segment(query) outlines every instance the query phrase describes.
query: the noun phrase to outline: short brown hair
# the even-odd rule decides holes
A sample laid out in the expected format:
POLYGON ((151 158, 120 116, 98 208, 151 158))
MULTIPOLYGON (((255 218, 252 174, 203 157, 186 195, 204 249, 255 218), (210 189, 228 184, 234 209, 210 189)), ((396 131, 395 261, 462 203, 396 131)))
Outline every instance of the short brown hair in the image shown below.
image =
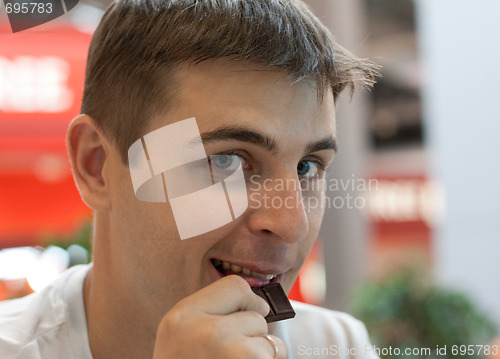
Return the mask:
POLYGON ((237 61, 250 61, 262 64, 263 68, 274 67, 283 69, 296 82, 306 79, 314 82, 321 93, 330 84, 335 97, 347 86, 353 89, 355 84, 369 86, 373 85, 378 68, 369 61, 358 58, 337 44, 328 30, 300 0, 116 0, 108 9, 94 35, 89 50, 83 99, 81 111, 94 118, 107 137, 111 139, 117 147, 124 163, 128 163, 128 148, 142 133, 152 117, 163 112, 171 102, 168 90, 175 86, 173 75, 176 66, 184 62, 195 62, 228 57, 237 61))

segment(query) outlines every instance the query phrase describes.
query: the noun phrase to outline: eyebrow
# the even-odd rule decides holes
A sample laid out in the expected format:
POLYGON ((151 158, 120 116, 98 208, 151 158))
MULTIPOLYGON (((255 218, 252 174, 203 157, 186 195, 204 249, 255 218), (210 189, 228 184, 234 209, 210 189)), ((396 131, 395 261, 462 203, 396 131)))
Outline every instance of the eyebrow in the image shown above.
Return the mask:
POLYGON ((328 136, 328 137, 308 145, 305 152, 307 153, 311 153, 323 150, 333 150, 336 154, 338 150, 338 145, 336 140, 333 136, 328 136))
MULTIPOLYGON (((207 144, 213 142, 227 140, 234 140, 249 143, 258 146, 271 153, 276 155, 279 151, 279 148, 275 139, 271 137, 246 128, 238 127, 222 127, 213 131, 205 132, 200 134, 203 144, 207 144)), ((338 148, 336 139, 332 135, 318 141, 308 144, 305 150, 306 154, 323 150, 334 150, 336 153, 338 148)))

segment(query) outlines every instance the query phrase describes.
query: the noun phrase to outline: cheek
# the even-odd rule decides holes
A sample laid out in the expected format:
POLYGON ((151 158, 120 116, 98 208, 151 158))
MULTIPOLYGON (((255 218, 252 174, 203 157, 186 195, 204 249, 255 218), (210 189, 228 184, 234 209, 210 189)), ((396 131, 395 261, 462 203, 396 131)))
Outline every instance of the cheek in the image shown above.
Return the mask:
MULTIPOLYGON (((324 211, 321 206, 314 206, 311 204, 308 208, 304 207, 308 218, 309 227, 309 231, 306 239, 298 244, 298 255, 299 259, 297 267, 290 275, 283 284, 287 291, 289 291, 293 285, 301 270, 316 240, 317 240, 319 231, 321 224, 324 211)), ((304 204, 308 203, 307 202, 307 198, 305 198, 304 204)))
POLYGON ((322 196, 318 195, 319 196, 305 196, 303 199, 304 209, 308 219, 309 227, 309 232, 308 236, 312 236, 316 237, 319 231, 322 221, 324 213, 323 200, 322 196))
POLYGON ((172 227, 173 215, 170 206, 168 202, 155 203, 142 201, 138 200, 135 196, 128 168, 124 168, 115 178, 114 185, 111 189, 111 209, 109 212, 112 221, 115 225, 115 231, 126 238, 130 237, 134 240, 161 239, 167 236, 171 238, 177 236, 175 224, 172 227))
POLYGON ((127 285, 134 292, 141 293, 138 299, 145 303, 148 302, 157 307, 159 312, 166 310, 170 304, 176 302, 186 295, 198 289, 200 272, 200 259, 203 254, 203 243, 188 239, 181 242, 168 204, 139 203, 123 201, 123 208, 116 213, 114 244, 116 263, 127 279, 127 285))

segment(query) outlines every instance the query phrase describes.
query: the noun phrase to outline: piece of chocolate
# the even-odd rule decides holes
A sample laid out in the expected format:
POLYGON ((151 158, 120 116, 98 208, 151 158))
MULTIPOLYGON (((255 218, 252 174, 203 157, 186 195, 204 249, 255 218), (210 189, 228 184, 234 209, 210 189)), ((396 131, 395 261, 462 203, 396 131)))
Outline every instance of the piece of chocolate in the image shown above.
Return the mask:
POLYGON ((273 283, 260 287, 256 287, 252 288, 253 292, 263 298, 269 305, 271 309, 269 313, 265 318, 268 323, 292 318, 296 315, 285 292, 282 287, 279 283, 273 283))

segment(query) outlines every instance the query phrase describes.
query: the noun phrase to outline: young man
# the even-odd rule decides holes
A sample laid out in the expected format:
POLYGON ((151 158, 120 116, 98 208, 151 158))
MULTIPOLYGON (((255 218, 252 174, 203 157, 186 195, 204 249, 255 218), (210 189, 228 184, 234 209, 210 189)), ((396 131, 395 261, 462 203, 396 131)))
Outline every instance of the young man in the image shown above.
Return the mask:
POLYGON ((345 86, 372 85, 376 69, 371 63, 356 58, 335 43, 328 31, 299 0, 119 0, 110 6, 95 34, 89 52, 82 114, 73 120, 68 131, 67 141, 75 180, 85 203, 94 210, 94 236, 93 265, 73 268, 43 292, 19 300, 2 303, 0 310, 0 352, 3 358, 85 359, 188 358, 282 358, 341 357, 372 358, 365 326, 348 315, 294 302, 297 317, 267 326, 265 319, 270 307, 250 289, 270 282, 279 283, 289 292, 318 234, 324 210, 303 199, 325 195, 314 183, 319 183, 336 152, 334 101, 345 86), (215 190, 205 193, 203 174, 208 167, 209 187, 223 189, 224 201, 219 203, 215 190), (244 174, 244 197, 236 187, 228 178, 239 171, 244 174), (208 160, 196 157, 195 165, 184 166, 201 147, 208 160), (283 205, 265 205, 262 198, 277 199, 283 205), (155 186, 149 193, 140 188, 149 180, 155 186), (230 220, 220 220, 228 205, 230 209, 230 220), (196 201, 185 207, 191 193, 197 193, 196 201))

